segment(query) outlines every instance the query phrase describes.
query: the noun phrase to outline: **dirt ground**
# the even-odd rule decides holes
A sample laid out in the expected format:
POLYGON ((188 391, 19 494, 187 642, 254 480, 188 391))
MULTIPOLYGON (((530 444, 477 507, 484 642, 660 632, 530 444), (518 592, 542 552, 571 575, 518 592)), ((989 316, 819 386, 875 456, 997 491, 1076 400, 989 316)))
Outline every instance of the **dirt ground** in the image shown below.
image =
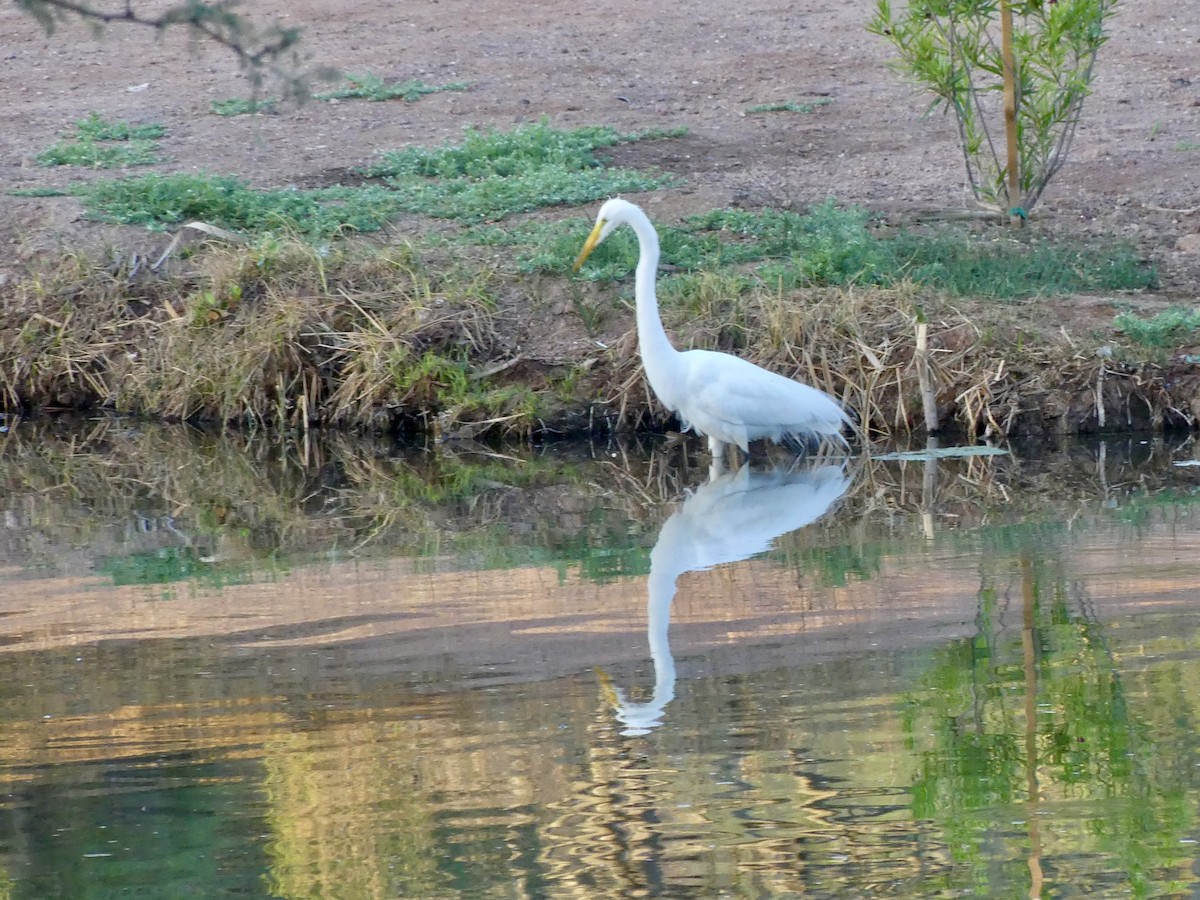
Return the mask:
MULTIPOLYGON (((408 3, 269 0, 245 8, 259 22, 278 18, 303 29, 310 64, 436 84, 467 81, 469 90, 433 94, 413 103, 349 101, 286 106, 273 116, 224 118, 209 113, 209 103, 250 93, 233 57, 219 48, 193 46, 183 33, 161 34, 115 25, 98 41, 84 25, 68 24, 48 36, 12 3, 0 5, 0 117, 0 190, 56 185, 113 174, 37 167, 34 156, 86 114, 166 125, 164 171, 202 171, 242 176, 263 187, 325 181, 391 147, 454 141, 466 125, 507 127, 546 116, 557 127, 604 124, 623 130, 687 126, 688 138, 626 148, 621 162, 658 166, 687 178, 687 185, 646 198, 654 217, 663 221, 716 205, 805 205, 831 196, 905 218, 971 206, 953 122, 940 114, 922 118, 928 100, 887 68, 891 47, 864 29, 874 3, 823 3, 816 0, 747 0, 739 4, 545 0, 534 4, 505 0, 418 0, 408 3), (809 114, 745 114, 756 103, 815 98, 833 101, 809 114)), ((1193 301, 1200 278, 1200 23, 1178 0, 1146 0, 1121 8, 1099 60, 1095 84, 1069 160, 1038 206, 1036 227, 1133 238, 1160 267, 1165 298, 1193 301)), ((75 246, 96 240, 157 246, 166 238, 83 223, 74 198, 1 198, 0 277, 30 254, 57 245, 75 246)), ((146 9, 170 5, 166 0, 147 0, 146 9)))

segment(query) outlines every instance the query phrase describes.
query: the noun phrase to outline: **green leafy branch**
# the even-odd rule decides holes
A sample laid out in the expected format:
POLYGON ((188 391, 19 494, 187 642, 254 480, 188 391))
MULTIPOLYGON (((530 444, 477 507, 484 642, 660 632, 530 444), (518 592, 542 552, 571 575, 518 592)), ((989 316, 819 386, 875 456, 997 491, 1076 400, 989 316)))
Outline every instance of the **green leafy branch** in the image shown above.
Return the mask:
POLYGON ((889 0, 879 0, 868 30, 889 40, 900 53, 894 67, 936 96, 931 108, 944 107, 955 115, 971 188, 977 200, 999 210, 1027 214, 1064 163, 1079 122, 1099 49, 1106 42, 1105 23, 1116 12, 1117 0, 911 0, 902 12, 894 11, 889 0), (1005 95, 1006 43, 999 34, 1005 16, 1011 17, 1011 103, 1010 128, 1015 128, 1015 144, 1002 139, 1005 95), (1005 180, 1010 161, 1007 148, 1016 146, 1016 190, 1005 180))

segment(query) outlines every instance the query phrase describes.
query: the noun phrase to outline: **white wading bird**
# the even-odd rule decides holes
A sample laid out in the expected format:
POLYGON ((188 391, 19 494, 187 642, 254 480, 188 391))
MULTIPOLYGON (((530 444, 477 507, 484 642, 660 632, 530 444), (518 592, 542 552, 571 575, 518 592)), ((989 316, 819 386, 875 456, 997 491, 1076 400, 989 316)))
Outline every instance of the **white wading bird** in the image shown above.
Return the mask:
POLYGON ((637 328, 640 354, 650 386, 667 409, 677 414, 685 431, 690 428, 708 438, 714 477, 722 471, 725 452, 731 444, 748 454, 750 441, 762 439, 800 444, 809 439, 835 438, 844 443, 841 430, 851 422, 839 402, 824 392, 762 368, 746 360, 725 353, 700 349, 681 352, 672 347, 661 322, 654 283, 660 254, 658 236, 650 220, 639 207, 618 197, 605 202, 574 266, 577 272, 594 249, 620 225, 629 225, 638 237, 640 252, 635 285, 637 328))

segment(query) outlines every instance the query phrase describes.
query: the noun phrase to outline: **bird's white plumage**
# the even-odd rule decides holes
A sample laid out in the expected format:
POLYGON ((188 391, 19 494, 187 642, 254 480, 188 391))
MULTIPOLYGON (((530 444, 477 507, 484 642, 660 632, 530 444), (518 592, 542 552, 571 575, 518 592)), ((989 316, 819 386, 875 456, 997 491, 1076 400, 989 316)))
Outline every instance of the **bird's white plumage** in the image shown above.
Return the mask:
POLYGON ((672 346, 663 328, 656 298, 655 282, 659 255, 658 236, 651 222, 639 207, 618 197, 603 203, 592 232, 577 261, 577 269, 597 245, 620 225, 629 225, 638 236, 640 252, 635 285, 639 350, 650 386, 662 403, 680 417, 682 425, 708 437, 715 463, 731 443, 746 452, 750 441, 766 438, 776 442, 791 437, 838 437, 849 420, 840 404, 830 395, 729 354, 705 350, 678 351, 672 346))

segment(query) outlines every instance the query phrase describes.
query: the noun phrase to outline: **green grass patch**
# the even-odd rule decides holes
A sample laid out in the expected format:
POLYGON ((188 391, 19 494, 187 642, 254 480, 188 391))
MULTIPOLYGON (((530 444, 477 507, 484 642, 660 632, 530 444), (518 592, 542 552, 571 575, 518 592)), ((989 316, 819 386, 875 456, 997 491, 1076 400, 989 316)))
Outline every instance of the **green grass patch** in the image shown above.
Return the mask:
POLYGON ((1114 326, 1135 342, 1145 347, 1163 348, 1189 342, 1196 338, 1200 332, 1200 309, 1192 308, 1173 307, 1147 319, 1143 319, 1128 311, 1121 312, 1114 319, 1114 326))
POLYGON ((374 74, 347 74, 346 78, 347 86, 332 91, 313 95, 314 99, 324 101, 348 99, 360 99, 372 101, 385 101, 400 99, 411 102, 433 93, 449 91, 464 91, 469 86, 465 83, 457 82, 441 85, 426 85, 421 79, 412 79, 397 83, 389 84, 374 74))
POLYGON ((73 133, 65 137, 37 156, 37 162, 43 166, 79 166, 91 168, 117 168, 155 164, 162 160, 157 142, 165 133, 165 128, 159 124, 134 125, 124 121, 108 122, 93 112, 88 118, 77 122, 73 133))
POLYGON ((216 115, 228 117, 274 111, 279 99, 275 96, 262 99, 240 98, 232 98, 225 100, 211 102, 210 111, 216 115))
POLYGON ((616 193, 649 190, 672 182, 670 176, 606 167, 594 151, 617 143, 672 136, 680 132, 619 133, 611 129, 594 127, 563 131, 542 123, 504 132, 469 130, 462 144, 435 149, 411 148, 384 154, 375 165, 361 173, 372 180, 367 184, 306 190, 257 190, 233 177, 179 174, 123 179, 76 187, 90 219, 162 229, 195 219, 242 233, 285 231, 308 237, 329 237, 346 231, 373 232, 402 211, 470 222, 490 220, 547 206, 590 202, 616 193))
POLYGON ((467 178, 444 180, 424 180, 416 177, 388 179, 396 190, 398 203, 404 210, 429 216, 471 222, 499 220, 513 214, 555 205, 578 205, 621 193, 649 191, 672 183, 670 176, 657 176, 626 169, 596 169, 581 171, 555 166, 545 166, 531 171, 477 181, 467 178))
POLYGON ((381 153, 377 162, 365 170, 365 174, 375 177, 417 176, 447 179, 465 177, 477 179, 512 176, 530 168, 557 167, 578 170, 600 167, 603 161, 595 155, 598 150, 641 140, 680 137, 686 130, 621 133, 607 126, 590 126, 567 130, 555 129, 544 120, 507 131, 467 127, 461 143, 433 149, 411 147, 381 153))
POLYGON ((1144 262, 1131 245, 1121 243, 1080 245, 1055 242, 1038 237, 1020 240, 1005 235, 997 240, 948 230, 931 235, 903 233, 891 242, 891 253, 904 276, 960 296, 978 296, 1002 299, 1103 291, 1140 291, 1157 286, 1156 271, 1144 262))
POLYGON ((9 190, 4 192, 10 196, 19 197, 54 197, 69 196, 70 192, 59 188, 43 187, 31 187, 29 188, 18 188, 9 190))
POLYGON ((154 142, 134 141, 117 144, 67 141, 58 143, 39 154, 36 161, 42 166, 72 166, 107 169, 153 165, 162 159, 154 142))
MULTIPOLYGON (((927 233, 903 232, 891 237, 878 237, 870 230, 871 215, 862 208, 841 208, 828 201, 805 214, 775 210, 717 210, 659 229, 663 264, 682 273, 754 263, 753 273, 759 281, 774 286, 867 284, 886 287, 910 280, 959 296, 979 296, 1003 299, 1101 290, 1116 291, 1145 289, 1157 283, 1154 271, 1142 263, 1132 248, 1125 245, 1090 247, 1062 245, 1039 238, 986 238, 949 230, 927 233)), ((638 250, 631 233, 623 229, 599 247, 583 272, 595 280, 627 276, 636 265, 638 250)), ((540 241, 518 256, 518 266, 567 273, 589 223, 571 225, 572 241, 555 240, 540 234, 540 241)))
POLYGON ((97 183, 76 188, 90 219, 114 223, 143 225, 155 230, 195 220, 246 233, 285 231, 309 237, 327 237, 350 231, 361 232, 378 231, 399 209, 394 193, 380 186, 334 187, 311 190, 255 190, 239 179, 228 177, 180 174, 163 176, 153 175, 97 183))
POLYGON ((76 135, 80 140, 101 141, 115 141, 156 140, 165 136, 167 130, 161 124, 153 123, 137 125, 122 121, 108 122, 93 111, 88 118, 77 122, 76 135))
POLYGON ((759 104, 746 108, 747 114, 756 114, 780 112, 788 112, 804 114, 812 113, 816 109, 823 106, 830 105, 833 101, 829 98, 821 98, 805 102, 798 102, 790 100, 759 104))
POLYGON ((460 144, 431 149, 413 147, 384 153, 364 174, 382 179, 398 192, 404 210, 432 216, 471 222, 500 219, 515 213, 551 206, 586 203, 618 193, 652 190, 674 182, 671 176, 607 167, 596 151, 622 143, 681 135, 682 131, 623 134, 605 126, 587 127, 566 131, 553 128, 543 121, 506 132, 469 128, 460 144))

